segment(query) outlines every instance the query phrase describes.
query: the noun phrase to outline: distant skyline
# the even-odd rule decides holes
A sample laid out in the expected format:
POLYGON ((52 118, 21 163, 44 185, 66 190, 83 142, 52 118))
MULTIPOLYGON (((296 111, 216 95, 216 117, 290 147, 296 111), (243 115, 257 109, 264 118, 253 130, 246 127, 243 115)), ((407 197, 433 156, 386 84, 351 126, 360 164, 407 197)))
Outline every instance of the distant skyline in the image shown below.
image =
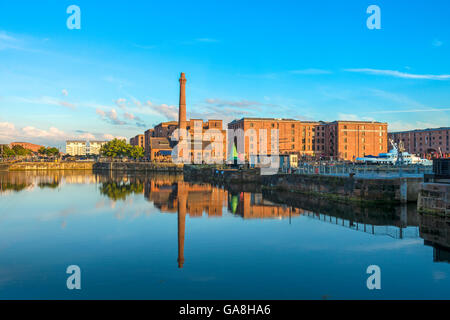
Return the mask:
POLYGON ((117 137, 130 138, 163 121, 178 120, 178 79, 181 72, 186 72, 187 118, 222 119, 226 122, 244 117, 268 117, 331 121, 336 120, 370 120, 388 122, 390 131, 450 126, 450 2, 446 0, 426 1, 299 1, 197 1, 193 2, 119 1, 56 1, 34 2, 18 0, 0 3, 0 143, 19 141, 62 147, 66 139, 102 140, 117 137), (81 8, 81 30, 68 30, 66 8, 73 3, 81 8), (374 3, 381 8, 381 30, 368 30, 366 8, 374 3))

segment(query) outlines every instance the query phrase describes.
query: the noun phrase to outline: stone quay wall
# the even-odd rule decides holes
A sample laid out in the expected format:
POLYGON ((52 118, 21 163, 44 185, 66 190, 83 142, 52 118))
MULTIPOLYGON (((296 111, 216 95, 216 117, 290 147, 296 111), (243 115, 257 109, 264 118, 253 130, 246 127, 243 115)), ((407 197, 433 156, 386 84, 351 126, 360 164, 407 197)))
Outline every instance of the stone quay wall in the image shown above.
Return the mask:
POLYGON ((183 164, 163 163, 137 162, 98 162, 94 164, 92 169, 95 171, 116 171, 139 172, 160 172, 179 173, 183 172, 183 164))
POLYGON ((18 171, 41 170, 92 170, 94 162, 77 162, 62 161, 58 162, 18 162, 10 164, 5 170, 14 171, 18 171))
POLYGON ((262 188, 269 189, 307 194, 319 196, 342 202, 354 202, 380 204, 392 204, 412 202, 417 202, 418 195, 423 178, 402 178, 380 179, 364 179, 360 178, 336 176, 301 174, 289 174, 261 175, 259 169, 247 169, 243 170, 233 169, 218 169, 211 167, 186 165, 184 171, 184 176, 187 181, 198 181, 222 184, 224 185, 243 184, 260 184, 262 188))
POLYGON ((450 184, 438 183, 423 183, 420 190, 418 200, 418 211, 424 213, 428 213, 445 216, 450 216, 450 184))

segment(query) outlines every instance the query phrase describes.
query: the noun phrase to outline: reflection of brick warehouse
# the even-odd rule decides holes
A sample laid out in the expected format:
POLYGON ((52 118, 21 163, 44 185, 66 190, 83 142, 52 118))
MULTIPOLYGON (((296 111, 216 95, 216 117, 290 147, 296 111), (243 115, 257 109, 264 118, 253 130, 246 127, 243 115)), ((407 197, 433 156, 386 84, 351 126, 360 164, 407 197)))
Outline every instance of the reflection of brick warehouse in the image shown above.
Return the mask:
POLYGON ((192 217, 198 217, 206 213, 207 216, 222 216, 222 209, 226 204, 228 194, 225 190, 208 185, 200 185, 192 184, 180 181, 175 182, 171 181, 159 181, 149 180, 145 185, 145 197, 163 212, 172 213, 177 212, 178 208, 178 203, 177 198, 180 193, 186 196, 185 212, 192 217))
POLYGON ((442 153, 442 157, 450 157, 450 127, 445 127, 443 128, 438 128, 406 131, 402 132, 395 132, 389 133, 389 138, 393 139, 397 144, 402 141, 406 152, 413 154, 417 154, 426 157, 430 157, 433 155, 439 155, 442 153))
MULTIPOLYGON (((387 151, 387 123, 356 121, 335 121, 330 123, 322 122, 301 121, 292 119, 258 118, 243 118, 229 123, 227 128, 235 130, 241 129, 248 134, 244 138, 244 149, 246 160, 249 160, 249 153, 264 154, 263 150, 261 150, 259 132, 260 129, 265 129, 267 133, 267 154, 272 153, 271 130, 278 130, 279 148, 279 154, 296 154, 310 156, 316 156, 332 157, 347 160, 353 160, 357 157, 368 155, 378 155, 379 153, 387 151)), ((230 141, 228 146, 239 143, 236 138, 234 141, 230 141)))
POLYGON ((450 226, 449 219, 445 217, 428 215, 419 215, 420 222, 419 227, 420 237, 424 239, 424 244, 428 245, 433 247, 433 260, 437 262, 445 261, 446 262, 450 262, 450 226))
POLYGON ((262 195, 253 193, 242 192, 238 195, 230 196, 229 205, 230 203, 230 210, 246 219, 263 218, 281 218, 285 217, 298 216, 304 213, 302 209, 301 209, 275 204, 269 201, 263 199, 262 195), (238 205, 234 210, 232 207, 233 200, 232 197, 238 197, 238 205))

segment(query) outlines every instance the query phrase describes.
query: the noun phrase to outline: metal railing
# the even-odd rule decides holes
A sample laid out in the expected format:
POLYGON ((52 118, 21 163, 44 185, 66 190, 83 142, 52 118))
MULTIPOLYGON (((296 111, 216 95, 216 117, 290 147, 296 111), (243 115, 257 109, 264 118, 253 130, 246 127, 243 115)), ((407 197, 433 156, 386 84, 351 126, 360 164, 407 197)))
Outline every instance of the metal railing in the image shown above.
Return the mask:
POLYGON ((428 174, 432 173, 432 167, 430 166, 417 165, 397 166, 375 165, 342 164, 311 164, 305 163, 298 166, 292 173, 299 174, 324 175, 331 176, 348 176, 353 174, 355 178, 368 178, 372 179, 377 178, 386 178, 409 177, 424 177, 424 174, 428 174))

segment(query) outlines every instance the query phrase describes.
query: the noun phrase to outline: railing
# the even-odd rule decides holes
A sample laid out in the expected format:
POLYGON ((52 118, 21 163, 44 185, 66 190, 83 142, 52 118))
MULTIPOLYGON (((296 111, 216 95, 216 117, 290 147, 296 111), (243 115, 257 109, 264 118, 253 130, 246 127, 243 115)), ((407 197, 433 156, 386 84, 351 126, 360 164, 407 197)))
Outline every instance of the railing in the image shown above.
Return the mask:
POLYGON ((401 227, 393 225, 374 225, 360 222, 352 221, 346 219, 340 218, 318 213, 314 213, 309 211, 305 211, 305 215, 310 218, 317 220, 344 227, 354 230, 375 235, 388 236, 397 239, 415 239, 420 238, 418 226, 409 226, 401 227))
POLYGON ((423 175, 432 173, 432 167, 428 166, 419 165, 397 166, 375 165, 342 164, 306 164, 301 164, 292 172, 298 174, 324 175, 331 176, 348 176, 353 174, 355 178, 368 178, 372 179, 381 178, 414 177, 419 178, 425 176, 423 175))

